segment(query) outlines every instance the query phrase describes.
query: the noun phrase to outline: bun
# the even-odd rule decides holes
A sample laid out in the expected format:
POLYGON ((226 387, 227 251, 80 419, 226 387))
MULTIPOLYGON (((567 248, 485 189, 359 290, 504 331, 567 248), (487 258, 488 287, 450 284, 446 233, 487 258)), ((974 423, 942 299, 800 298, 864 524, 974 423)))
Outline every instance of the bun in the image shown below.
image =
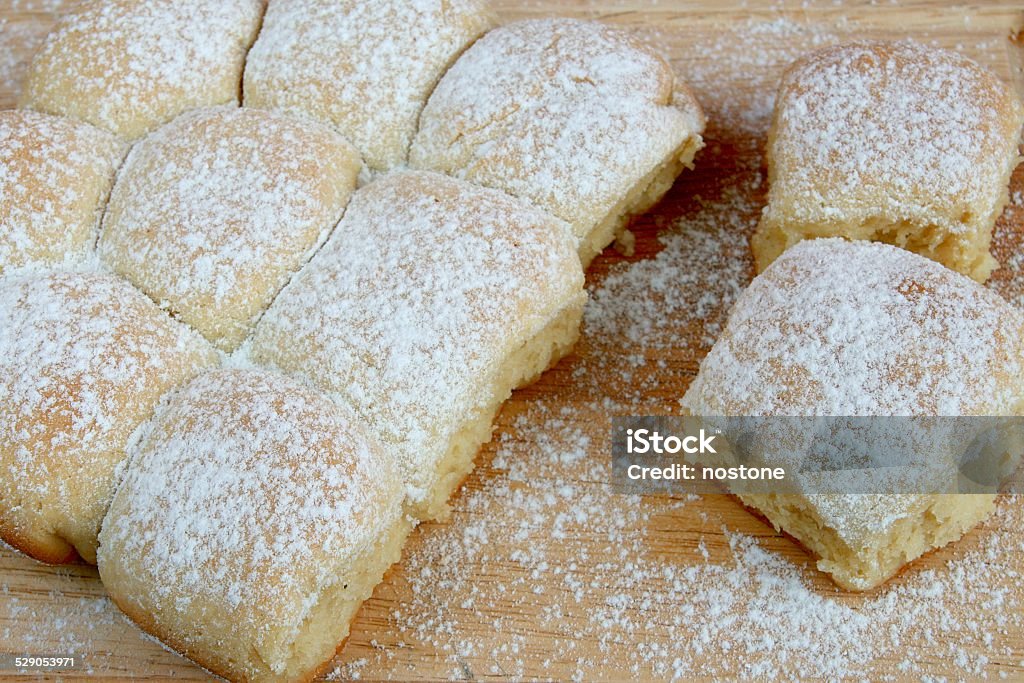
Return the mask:
POLYGON ((259 110, 225 107, 188 112, 137 143, 126 161, 110 199, 98 248, 103 261, 226 352, 233 351, 251 332, 254 325, 281 288, 322 243, 339 220, 355 186, 361 163, 356 151, 336 133, 317 123, 259 110))
POLYGON ((31 264, 55 265, 84 260, 94 246, 99 219, 111 188, 115 171, 125 151, 123 145, 110 134, 82 123, 29 111, 1 111, 0 116, 0 273, 31 264))
POLYGON ((261 0, 220 0, 211 3, 200 0, 96 0, 82 3, 62 19, 33 58, 18 106, 82 120, 129 140, 135 140, 188 109, 237 102, 246 53, 256 36, 265 2, 261 0))
POLYGON ((162 394, 219 361, 211 348, 184 326, 175 322, 138 291, 116 277, 94 274, 56 273, 45 275, 0 280, 0 538, 36 559, 51 563, 70 562, 77 556, 95 563, 97 535, 126 457, 125 448, 134 430, 150 416, 162 394))
POLYGON ((996 75, 956 53, 905 42, 860 42, 822 50, 797 61, 783 76, 768 141, 767 158, 770 185, 768 202, 752 243, 758 271, 763 271, 780 253, 802 239, 834 236, 891 243, 926 256, 983 283, 998 264, 989 253, 993 226, 1008 198, 1009 177, 1019 160, 1018 143, 1024 116, 1024 107, 996 75))
POLYGON ((490 439, 493 416, 514 388, 536 377, 574 345, 585 298, 582 273, 570 233, 563 223, 504 194, 428 172, 404 172, 391 174, 357 191, 333 236, 302 272, 285 288, 257 326, 250 352, 256 362, 303 375, 328 392, 335 392, 357 412, 398 458, 414 515, 424 519, 444 516, 447 499, 470 471, 479 446, 490 439))
MULTIPOLYGON (((967 278, 918 255, 884 244, 821 239, 802 242, 784 252, 738 299, 723 334, 702 363, 700 372, 683 399, 683 408, 695 415, 776 416, 1008 416, 1024 414, 1024 316, 999 297, 967 278)), ((922 553, 955 540, 991 512, 992 495, 753 494, 740 496, 743 502, 759 510, 775 525, 795 537, 819 557, 818 566, 845 588, 862 591, 880 584, 922 553)))
POLYGON ((409 160, 414 167, 439 171, 517 196, 572 224, 583 266, 624 231, 630 216, 646 211, 661 198, 703 145, 700 135, 705 125, 703 113, 687 86, 676 78, 667 62, 629 35, 599 23, 564 19, 519 21, 493 30, 478 41, 447 72, 425 106, 409 160))
POLYGON ((260 35, 248 56, 244 80, 244 105, 300 112, 330 124, 355 144, 373 170, 384 170, 405 164, 421 109, 442 74, 468 45, 498 21, 483 0, 454 0, 419 2, 404 0, 374 0, 370 2, 341 2, 334 0, 278 0, 269 5, 260 35))
POLYGON ((379 447, 347 413, 318 392, 279 375, 247 370, 224 370, 204 374, 165 401, 132 450, 130 466, 102 525, 99 572, 114 602, 139 626, 215 673, 237 681, 310 680, 347 637, 350 620, 398 555, 411 525, 401 512, 401 481, 379 447))

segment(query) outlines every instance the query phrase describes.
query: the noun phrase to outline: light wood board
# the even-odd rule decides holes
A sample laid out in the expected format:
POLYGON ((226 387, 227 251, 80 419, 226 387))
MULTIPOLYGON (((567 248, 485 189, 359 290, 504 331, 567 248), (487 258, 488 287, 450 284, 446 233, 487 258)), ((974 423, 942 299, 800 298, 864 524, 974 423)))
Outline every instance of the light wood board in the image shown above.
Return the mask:
MULTIPOLYGON (((739 564, 757 555, 739 539, 749 538, 780 557, 801 589, 823 601, 807 616, 775 615, 784 628, 809 628, 812 648, 849 651, 846 672, 871 677, 1024 678, 1023 545, 1019 499, 1002 501, 1004 512, 960 542, 923 558, 885 587, 866 596, 844 594, 808 565, 805 551, 727 497, 622 499, 609 492, 600 463, 608 461, 608 412, 673 413, 724 314, 721 275, 688 271, 688 294, 707 292, 703 319, 687 305, 651 307, 671 313, 621 330, 646 331, 647 338, 607 337, 608 322, 588 325, 578 349, 536 384, 517 393, 502 411, 494 441, 478 456, 479 467, 453 502, 455 512, 448 523, 423 525, 411 538, 403 562, 395 567, 353 623, 352 636, 331 667, 337 677, 383 678, 665 678, 675 670, 682 677, 755 677, 754 663, 786 679, 814 671, 792 662, 799 632, 775 634, 786 642, 758 655, 751 643, 724 643, 729 632, 741 639, 766 610, 757 598, 728 597, 732 617, 686 593, 689 587, 665 588, 666 581, 690 581, 693 591, 712 591, 718 566, 726 592, 739 564), (997 535, 1014 550, 985 560, 993 575, 984 592, 1002 599, 984 606, 974 587, 951 580, 948 575, 997 535), (937 627, 926 638, 886 610, 885 596, 892 596, 892 610, 920 610, 924 619, 955 613, 966 625, 937 627), (882 645, 866 653, 852 646, 858 634, 901 630, 899 645, 882 645), (863 615, 847 645, 832 638, 844 625, 820 621, 863 615), (731 625, 712 624, 710 642, 701 641, 703 622, 728 618, 731 625), (938 593, 922 589, 924 577, 933 577, 938 593), (694 603, 710 606, 705 612, 685 612, 694 603), (637 655, 639 643, 655 650, 649 656, 637 655), (674 607, 686 618, 671 621, 674 607)), ((653 214, 636 221, 637 253, 627 258, 611 250, 594 262, 587 279, 595 289, 637 263, 655 260, 662 246, 658 233, 695 232, 713 240, 720 230, 743 236, 756 219, 764 191, 761 147, 775 82, 785 64, 812 47, 862 36, 910 37, 961 50, 1017 84, 1023 10, 1011 3, 823 3, 611 2, 494 0, 504 19, 558 15, 596 18, 640 32, 660 46, 680 75, 690 80, 709 116, 708 146, 653 214)), ((3 548, 0 552, 0 652, 82 654, 94 678, 206 680, 204 671, 148 639, 115 612, 92 567, 49 568, 3 548)), ((18 81, 31 51, 67 2, 55 0, 0 0, 0 107, 14 106, 18 81)), ((996 256, 1010 265, 996 272, 991 286, 1018 305, 1024 302, 1024 209, 1018 196, 997 227, 996 256)), ((733 239, 725 252, 734 279, 749 278, 749 265, 733 239)), ((637 297, 637 290, 610 286, 603 296, 624 292, 637 297)), ((1016 173, 1013 191, 1024 192, 1024 172, 1016 173)), ((718 261, 690 267, 718 269, 718 261)), ((834 663, 817 673, 839 672, 834 663)))

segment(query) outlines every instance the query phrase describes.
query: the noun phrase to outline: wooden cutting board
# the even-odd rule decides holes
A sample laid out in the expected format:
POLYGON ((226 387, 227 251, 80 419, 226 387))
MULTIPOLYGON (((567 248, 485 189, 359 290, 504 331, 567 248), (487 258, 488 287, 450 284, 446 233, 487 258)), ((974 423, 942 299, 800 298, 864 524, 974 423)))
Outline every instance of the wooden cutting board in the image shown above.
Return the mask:
MULTIPOLYGON (((960 50, 992 68, 1010 83, 1021 83, 1020 34, 1024 11, 1010 3, 945 4, 940 2, 742 3, 742 7, 707 1, 494 0, 504 19, 558 15, 600 19, 639 32, 655 43, 696 91, 709 116, 708 146, 655 212, 635 223, 636 252, 628 258, 611 249, 595 261, 587 277, 594 295, 578 351, 508 402, 476 471, 453 502, 455 511, 448 523, 423 525, 411 538, 404 557, 357 616, 350 639, 327 673, 336 679, 549 678, 557 679, 842 677, 1024 679, 1024 516, 1020 499, 1003 499, 998 515, 957 544, 924 557, 883 588, 864 596, 843 593, 810 566, 805 551, 726 496, 625 498, 609 490, 607 468, 609 415, 674 412, 735 295, 751 276, 746 240, 761 207, 764 187, 761 151, 775 84, 783 67, 808 49, 857 37, 909 37, 960 50)), ((3 548, 0 552, 0 652, 46 655, 77 652, 80 666, 61 678, 206 680, 204 671, 143 636, 110 605, 93 567, 50 568, 3 548)), ((25 65, 34 47, 69 2, 59 0, 0 0, 0 108, 13 106, 25 65)), ((998 225, 995 254, 1005 265, 989 285, 1019 306, 1024 302, 1024 176, 1023 170, 1014 177, 1014 198, 998 225)))

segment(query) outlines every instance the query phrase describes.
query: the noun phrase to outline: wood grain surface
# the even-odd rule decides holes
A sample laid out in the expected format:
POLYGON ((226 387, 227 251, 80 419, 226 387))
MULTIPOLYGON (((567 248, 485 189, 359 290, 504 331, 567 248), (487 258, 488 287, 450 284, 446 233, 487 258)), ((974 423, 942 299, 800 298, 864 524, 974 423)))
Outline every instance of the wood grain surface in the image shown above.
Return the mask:
MULTIPOLYGON (((504 19, 558 15, 602 19, 650 38, 693 86, 709 116, 708 144, 661 205, 635 223, 636 252, 627 257, 611 249, 595 261, 587 276, 597 305, 576 352, 505 404, 493 440, 479 456, 477 469, 454 500, 455 513, 445 524, 425 524, 413 534, 404 557, 356 617, 350 638, 326 674, 332 677, 373 679, 599 679, 860 677, 1024 680, 1023 586, 1024 538, 1018 499, 1003 499, 1001 513, 959 543, 921 558, 886 586, 866 595, 844 594, 813 568, 800 547, 726 496, 625 498, 612 492, 604 478, 610 413, 672 413, 709 346, 734 293, 751 276, 744 242, 760 210, 764 189, 761 151, 775 84, 784 66, 808 49, 857 37, 906 37, 958 49, 1020 84, 1022 9, 1014 3, 866 2, 834 3, 623 1, 494 0, 504 19), (752 558, 794 582, 783 589, 729 583, 752 558), (685 285, 638 288, 636 270, 685 278, 685 285), (623 306, 621 325, 614 318, 614 296, 637 297, 636 307, 623 306), (810 609, 806 615, 774 614, 771 601, 810 609), (808 635, 807 652, 835 652, 836 662, 811 653, 804 662, 797 640, 808 635), (760 649, 742 637, 761 630, 772 642, 760 649), (857 644, 869 636, 885 641, 869 648, 857 644), (751 589, 750 600, 732 593, 751 589)), ((139 633, 108 601, 94 567, 45 567, 5 548, 0 551, 0 652, 35 654, 79 653, 85 665, 60 678, 207 680, 207 673, 139 633)), ((0 107, 12 107, 28 56, 68 3, 57 0, 0 0, 0 107)), ((1018 306, 1024 303, 1024 171, 1017 171, 1012 189, 1017 194, 997 226, 996 255, 1005 265, 989 284, 1018 306)))

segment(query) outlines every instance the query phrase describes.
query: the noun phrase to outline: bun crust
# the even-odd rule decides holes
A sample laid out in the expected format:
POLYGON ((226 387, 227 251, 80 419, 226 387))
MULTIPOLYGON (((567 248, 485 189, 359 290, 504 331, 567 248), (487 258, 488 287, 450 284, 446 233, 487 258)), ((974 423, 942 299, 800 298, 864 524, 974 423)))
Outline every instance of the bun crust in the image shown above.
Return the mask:
POLYGON ((421 110, 432 90, 457 56, 498 21, 484 0, 374 0, 366 2, 327 0, 276 0, 270 3, 259 38, 248 55, 244 81, 244 105, 300 112, 330 124, 355 144, 373 170, 385 170, 405 164, 421 110))
MULTIPOLYGON (((692 415, 775 416, 1007 416, 1024 414, 1024 316, 998 296, 962 275, 908 251, 877 243, 832 239, 807 240, 786 251, 738 298, 724 332, 707 357, 681 404, 692 415)), ((818 566, 848 590, 865 590, 880 584, 922 553, 957 539, 994 509, 992 495, 751 494, 740 497, 819 556, 818 566)))
POLYGON ((79 122, 30 111, 14 110, 0 112, 0 273, 27 265, 55 265, 85 260, 94 245, 99 221, 113 182, 115 172, 124 154, 124 146, 111 134, 79 122))
POLYGON ((345 639, 353 615, 397 557, 411 525, 401 512, 402 482, 378 444, 364 432, 350 414, 313 389, 277 374, 246 370, 223 370, 204 374, 165 401, 132 450, 131 465, 102 525, 99 572, 114 601, 141 627, 214 672, 237 681, 308 681, 345 639))
POLYGON ((446 73, 424 109, 409 161, 414 167, 439 171, 516 196, 572 224, 583 266, 624 230, 630 216, 647 210, 658 201, 703 145, 704 114, 690 91, 660 56, 626 33, 596 22, 562 19, 526 20, 496 28, 478 41, 446 73))
POLYGON ((788 69, 781 84, 766 150, 770 185, 768 203, 751 245, 761 272, 784 250, 802 239, 834 236, 891 243, 915 251, 983 283, 997 264, 989 252, 993 225, 1007 202, 1009 177, 1019 160, 1018 143, 1024 119, 1024 106, 996 75, 957 53, 906 42, 861 42, 821 50, 800 60, 788 69))
POLYGON ((39 277, 9 278, 0 283, 0 538, 44 563, 71 562, 77 556, 94 563, 100 523, 116 487, 131 433, 149 416, 163 393, 218 362, 214 351, 186 327, 173 321, 137 290, 118 278, 106 275, 57 273, 39 277))
POLYGON ((357 191, 334 235, 303 271, 287 286, 256 327, 251 356, 258 363, 301 374, 354 407, 398 458, 416 516, 432 518, 445 514, 447 498, 470 470, 479 445, 490 439, 491 419, 512 389, 538 375, 575 343, 584 299, 583 274, 566 224, 505 195, 430 172, 393 173, 357 191))
POLYGON ((105 263, 195 328, 225 352, 233 351, 250 333, 256 321, 294 272, 311 257, 339 220, 354 188, 362 164, 357 153, 343 138, 321 124, 260 110, 225 107, 189 112, 135 144, 120 173, 105 216, 98 252, 105 263))
POLYGON ((125 139, 134 140, 189 109, 238 102, 245 55, 257 34, 265 0, 101 0, 82 2, 76 9, 65 15, 33 58, 18 106, 77 119, 112 132, 125 139))

